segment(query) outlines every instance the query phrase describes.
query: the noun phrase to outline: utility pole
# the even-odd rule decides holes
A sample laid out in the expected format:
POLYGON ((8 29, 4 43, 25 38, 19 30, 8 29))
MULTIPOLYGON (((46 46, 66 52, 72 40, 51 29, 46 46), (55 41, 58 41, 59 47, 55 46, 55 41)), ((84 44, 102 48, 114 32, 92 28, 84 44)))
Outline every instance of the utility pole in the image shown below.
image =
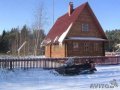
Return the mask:
POLYGON ((54 23, 54 0, 53 1, 53 25, 54 23))

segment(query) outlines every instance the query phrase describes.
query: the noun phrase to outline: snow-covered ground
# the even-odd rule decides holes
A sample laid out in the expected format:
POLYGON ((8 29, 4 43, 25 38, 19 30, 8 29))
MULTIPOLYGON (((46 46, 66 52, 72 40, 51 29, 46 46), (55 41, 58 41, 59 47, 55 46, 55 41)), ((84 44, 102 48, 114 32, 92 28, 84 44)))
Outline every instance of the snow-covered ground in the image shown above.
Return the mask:
POLYGON ((96 67, 98 71, 93 74, 78 75, 74 76, 66 76, 56 75, 52 73, 54 71, 52 70, 34 69, 24 70, 16 69, 13 71, 11 71, 0 69, 0 90, 120 90, 120 65, 111 65, 109 66, 98 66, 96 67), (95 89, 94 85, 101 85, 102 83, 103 87, 96 87, 95 89))
POLYGON ((26 56, 18 56, 6 55, 0 55, 0 59, 14 59, 25 58, 29 58, 27 59, 32 58, 45 58, 44 54, 43 56, 36 56, 32 55, 26 56))

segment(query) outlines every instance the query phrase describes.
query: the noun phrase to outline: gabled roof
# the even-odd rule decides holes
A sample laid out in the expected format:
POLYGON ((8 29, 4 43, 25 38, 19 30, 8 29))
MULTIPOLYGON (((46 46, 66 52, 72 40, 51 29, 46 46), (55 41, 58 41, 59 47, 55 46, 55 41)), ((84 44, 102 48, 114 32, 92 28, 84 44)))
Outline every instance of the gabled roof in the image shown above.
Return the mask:
MULTIPOLYGON (((100 33, 103 35, 104 39, 107 39, 105 34, 97 19, 89 5, 87 1, 86 3, 85 3, 74 9, 74 10, 70 16, 69 15, 68 13, 64 14, 63 16, 59 17, 53 26, 44 40, 42 44, 46 44, 51 43, 59 42, 60 38, 60 37, 63 33, 67 32, 68 28, 72 22, 73 25, 74 23, 77 19, 78 17, 84 9, 86 7, 88 7, 88 9, 94 18, 94 20, 98 26, 100 33)), ((65 38, 64 36, 63 40, 65 38)))

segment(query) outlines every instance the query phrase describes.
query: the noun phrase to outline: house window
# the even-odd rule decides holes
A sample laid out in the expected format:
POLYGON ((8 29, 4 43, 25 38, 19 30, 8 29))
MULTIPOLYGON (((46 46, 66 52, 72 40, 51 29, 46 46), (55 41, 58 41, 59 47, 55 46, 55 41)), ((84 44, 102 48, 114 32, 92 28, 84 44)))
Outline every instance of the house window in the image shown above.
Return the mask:
POLYGON ((82 23, 82 31, 89 31, 89 25, 84 23, 83 25, 82 23))
POLYGON ((79 46, 78 42, 73 42, 73 50, 77 51, 79 47, 79 46))

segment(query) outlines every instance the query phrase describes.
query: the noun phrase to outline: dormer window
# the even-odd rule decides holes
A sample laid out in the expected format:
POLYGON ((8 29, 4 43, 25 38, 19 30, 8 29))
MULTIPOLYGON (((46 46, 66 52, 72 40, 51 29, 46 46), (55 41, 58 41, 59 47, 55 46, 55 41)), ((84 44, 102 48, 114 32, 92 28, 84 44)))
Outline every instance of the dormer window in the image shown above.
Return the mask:
POLYGON ((82 31, 89 31, 89 24, 85 23, 83 24, 82 25, 82 31))

